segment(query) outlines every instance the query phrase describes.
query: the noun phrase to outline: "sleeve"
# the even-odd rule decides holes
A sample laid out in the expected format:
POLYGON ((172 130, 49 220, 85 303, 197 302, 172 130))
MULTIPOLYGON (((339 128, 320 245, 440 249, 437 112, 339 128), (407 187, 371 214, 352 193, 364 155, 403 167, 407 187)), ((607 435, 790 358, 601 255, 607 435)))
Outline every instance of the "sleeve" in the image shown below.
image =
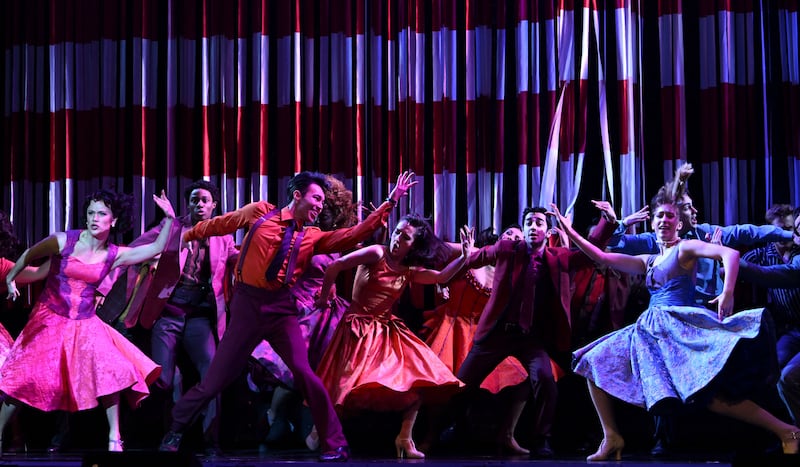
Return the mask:
POLYGON ((189 241, 212 236, 217 236, 230 234, 241 228, 246 227, 252 221, 258 218, 275 207, 266 202, 262 201, 248 204, 239 209, 214 218, 199 222, 191 229, 185 232, 183 237, 184 241, 189 241))
POLYGON ((658 252, 655 236, 652 232, 647 232, 639 234, 633 234, 617 235, 616 230, 612 235, 608 246, 610 251, 618 253, 623 253, 631 255, 636 255, 654 253, 658 252))
POLYGON ((501 242, 507 242, 507 240, 502 240, 495 244, 486 246, 470 254, 462 268, 462 270, 479 268, 488 265, 492 265, 496 264, 498 253, 498 249, 501 242))
MULTIPOLYGON (((607 247, 609 241, 618 230, 615 224, 609 222, 602 217, 596 228, 592 230, 587 240, 594 245, 603 250, 607 247)), ((572 249, 569 253, 569 269, 572 270, 594 263, 588 256, 578 249, 572 249)))
POLYGON ((771 242, 784 242, 792 240, 792 232, 770 225, 766 225, 758 226, 750 224, 742 224, 722 227, 714 225, 704 224, 697 225, 698 232, 702 232, 703 235, 698 238, 705 241, 705 234, 711 233, 718 228, 722 230, 722 244, 729 247, 736 248, 771 242))
POLYGON ((790 263, 786 264, 769 266, 762 266, 740 259, 739 278, 767 288, 795 288, 800 287, 800 254, 795 254, 790 263))
POLYGON ((384 202, 362 222, 352 227, 325 232, 321 232, 319 240, 315 243, 314 254, 323 254, 338 253, 354 247, 360 242, 366 239, 377 229, 381 226, 386 225, 389 214, 395 205, 389 202, 384 202))
POLYGON ((5 279, 9 272, 13 267, 15 263, 5 258, 0 258, 0 280, 2 283, 0 286, 5 291, 5 279))

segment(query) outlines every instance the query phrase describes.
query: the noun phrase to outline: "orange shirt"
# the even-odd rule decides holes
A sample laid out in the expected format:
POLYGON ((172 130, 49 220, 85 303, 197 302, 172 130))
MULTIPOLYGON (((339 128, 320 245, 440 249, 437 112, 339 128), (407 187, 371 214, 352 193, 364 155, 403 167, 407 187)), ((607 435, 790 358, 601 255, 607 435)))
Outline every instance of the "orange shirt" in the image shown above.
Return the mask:
MULTIPOLYGON (((389 213, 394 206, 390 202, 385 202, 361 223, 349 228, 330 231, 323 231, 314 226, 307 226, 298 251, 294 270, 289 279, 285 281, 287 262, 281 267, 276 280, 268 282, 265 277, 266 270, 279 249, 286 226, 295 221, 287 207, 266 221, 255 231, 247 234, 252 236, 242 267, 242 282, 252 286, 273 290, 280 288, 284 282, 289 286, 293 285, 302 272, 306 269, 312 256, 318 254, 340 252, 354 247, 382 225, 385 225, 389 213)), ((250 227, 262 216, 275 208, 267 201, 259 201, 244 206, 238 210, 197 223, 193 228, 185 232, 183 238, 186 242, 206 237, 230 234, 243 227, 250 227)), ((295 239, 299 231, 295 231, 295 239)))

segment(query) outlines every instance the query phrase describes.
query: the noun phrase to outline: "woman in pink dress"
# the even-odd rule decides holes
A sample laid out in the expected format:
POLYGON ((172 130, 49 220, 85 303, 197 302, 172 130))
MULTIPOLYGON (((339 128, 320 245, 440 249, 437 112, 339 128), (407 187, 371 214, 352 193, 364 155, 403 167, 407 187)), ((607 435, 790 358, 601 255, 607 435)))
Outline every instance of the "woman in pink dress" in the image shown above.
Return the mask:
POLYGON ((0 369, 0 389, 13 403, 6 400, 0 409, 0 434, 14 411, 17 403, 23 403, 44 411, 61 410, 70 412, 89 409, 101 404, 105 407, 109 426, 108 447, 109 451, 122 451, 119 429, 119 398, 122 393, 134 407, 149 394, 148 385, 157 378, 160 368, 124 337, 97 317, 95 313, 95 288, 112 268, 140 263, 159 254, 165 246, 174 211, 164 193, 153 199, 166 215, 166 226, 155 242, 133 248, 119 247, 108 241, 112 228, 118 227, 123 231, 130 223, 130 201, 128 197, 101 189, 85 201, 86 229, 55 233, 25 251, 6 277, 9 298, 14 299, 20 295, 16 285, 17 274, 32 260, 50 256, 51 266, 45 287, 31 313, 30 319, 13 345, 4 365, 0 369))
POLYGON ((358 250, 335 261, 328 267, 317 303, 323 305, 327 303, 332 285, 340 272, 358 266, 355 276, 351 304, 338 326, 317 371, 341 416, 357 410, 403 411, 402 425, 395 442, 397 457, 424 458, 424 454, 416 449, 411 436, 418 411, 423 402, 444 401, 458 391, 462 384, 426 345, 412 333, 402 320, 392 315, 392 308, 409 283, 430 284, 448 282, 463 265, 472 243, 472 232, 462 228, 462 254, 441 271, 426 269, 421 265, 434 263, 439 251, 450 250, 434 235, 427 221, 415 216, 404 216, 392 232, 389 246, 374 245, 358 250))

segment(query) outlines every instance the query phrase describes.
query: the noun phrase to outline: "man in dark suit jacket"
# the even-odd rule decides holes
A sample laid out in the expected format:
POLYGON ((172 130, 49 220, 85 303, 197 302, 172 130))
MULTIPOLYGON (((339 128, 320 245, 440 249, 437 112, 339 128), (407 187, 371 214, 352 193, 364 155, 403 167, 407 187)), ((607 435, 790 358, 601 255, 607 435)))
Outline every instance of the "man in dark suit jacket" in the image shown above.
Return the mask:
MULTIPOLYGON (((161 375, 152 388, 154 399, 171 399, 178 351, 183 348, 201 377, 205 374, 215 353, 217 343, 226 330, 226 307, 224 293, 224 280, 226 276, 226 266, 234 264, 239 254, 230 235, 213 237, 187 245, 182 242, 182 234, 200 221, 212 218, 219 199, 219 189, 209 182, 201 180, 188 185, 184 193, 189 212, 172 223, 170 235, 167 244, 158 261, 158 266, 142 278, 138 273, 138 267, 128 271, 127 286, 127 311, 123 319, 126 328, 131 328, 138 324, 145 329, 152 329, 151 344, 151 358, 162 367, 161 375)), ((218 448, 219 400, 214 400, 206 410, 203 425, 207 454, 213 454, 218 448)), ((130 246, 152 242, 162 229, 163 222, 133 241, 130 246)))
MULTIPOLYGON (((494 264, 495 270, 491 295, 479 320, 473 346, 458 372, 458 378, 462 380, 470 391, 475 391, 487 375, 506 357, 514 356, 527 368, 535 401, 534 449, 531 454, 537 457, 549 457, 553 454, 548 442, 555 412, 557 390, 551 367, 549 352, 565 352, 570 350, 570 304, 572 291, 571 272, 591 262, 581 251, 546 246, 548 226, 545 209, 536 207, 523 210, 523 241, 500 241, 477 251, 470 256, 465 267, 476 268, 494 264)), ((602 219, 591 241, 597 244, 605 244, 615 227, 602 219)))

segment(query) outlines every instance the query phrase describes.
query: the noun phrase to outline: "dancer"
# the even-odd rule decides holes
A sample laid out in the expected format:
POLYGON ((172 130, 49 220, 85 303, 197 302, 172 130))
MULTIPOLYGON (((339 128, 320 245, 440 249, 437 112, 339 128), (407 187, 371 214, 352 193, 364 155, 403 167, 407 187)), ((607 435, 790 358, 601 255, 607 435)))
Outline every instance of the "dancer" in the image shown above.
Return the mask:
MULTIPOLYGON (((307 346, 309 362, 312 369, 316 369, 332 337, 340 318, 349 306, 349 302, 337 294, 334 286, 327 304, 319 309, 314 302, 321 288, 325 271, 330 264, 341 256, 338 252, 312 256, 309 267, 298 280, 292 292, 296 302, 300 328, 307 346)), ((288 415, 293 404, 302 405, 302 396, 295 390, 294 378, 289 368, 267 341, 262 341, 250 355, 280 383, 274 390, 268 415, 270 427, 266 442, 278 442, 290 433, 288 415)), ((353 202, 352 192, 346 188, 342 182, 331 175, 326 175, 329 186, 325 191, 325 199, 324 206, 318 217, 318 223, 321 230, 326 231, 350 227, 356 224, 358 220, 357 213, 358 205, 353 202)), ((306 446, 311 450, 316 450, 320 445, 317 431, 313 428, 305 437, 306 446)))
POLYGON ((306 346, 296 316, 296 308, 291 292, 297 278, 307 269, 312 255, 340 251, 353 247, 380 226, 401 197, 415 184, 413 172, 405 172, 398 177, 396 185, 385 202, 361 223, 351 228, 324 232, 316 227, 304 227, 306 223, 315 221, 323 207, 327 182, 322 174, 302 171, 291 179, 288 186, 289 203, 282 209, 263 201, 251 203, 235 211, 199 223, 183 235, 185 241, 216 235, 226 235, 242 227, 249 227, 236 268, 236 283, 230 306, 231 318, 226 334, 222 339, 205 377, 179 400, 173 409, 173 422, 159 449, 163 451, 177 451, 184 432, 200 413, 206 404, 236 379, 246 365, 248 356, 263 338, 269 342, 291 370, 298 388, 308 403, 323 446, 320 461, 341 461, 349 459, 349 448, 327 392, 319 379, 310 368, 306 346))
MULTIPOLYGON (((534 438, 531 453, 533 457, 553 457, 549 439, 554 417, 557 392, 549 351, 566 352, 570 345, 569 307, 571 290, 571 272, 588 263, 589 259, 578 251, 546 246, 548 226, 544 208, 534 207, 523 210, 524 241, 502 241, 482 248, 471 255, 466 264, 465 268, 478 268, 492 263, 495 267, 491 295, 479 320, 472 348, 457 373, 458 378, 466 384, 467 390, 462 399, 451 405, 450 412, 442 421, 447 423, 470 402, 485 377, 507 356, 514 356, 526 367, 535 405, 534 438)), ((596 229, 596 241, 603 244, 613 229, 613 225, 601 220, 601 228, 596 229)))
MULTIPOLYGON (((759 226, 748 224, 721 226, 698 222, 698 210, 694 205, 688 189, 688 179, 695 172, 691 164, 683 164, 676 171, 672 180, 665 185, 678 207, 682 227, 678 230, 678 236, 683 239, 696 239, 709 242, 717 231, 721 244, 733 248, 749 247, 769 242, 791 241, 792 233, 772 225, 759 226)), ((609 242, 610 251, 631 255, 654 254, 660 251, 656 232, 646 232, 638 234, 625 234, 627 228, 637 222, 645 221, 650 218, 649 207, 645 207, 623 219, 609 242)), ((713 308, 709 302, 723 292, 723 283, 717 262, 707 258, 699 257, 695 274, 694 299, 696 305, 713 308)), ((655 445, 651 450, 652 455, 658 457, 670 455, 676 431, 674 417, 655 415, 655 445)))
POLYGON ((14 344, 0 372, 0 390, 9 397, 0 410, 0 434, 19 402, 45 411, 62 410, 71 412, 95 407, 100 402, 105 408, 109 425, 108 446, 109 451, 121 451, 123 447, 119 431, 119 397, 123 393, 134 407, 149 394, 148 387, 158 376, 160 368, 126 339, 96 316, 94 299, 96 287, 110 270, 119 266, 136 264, 155 256, 163 250, 167 239, 167 230, 174 217, 174 211, 164 193, 152 198, 166 215, 166 230, 152 243, 133 248, 118 247, 108 241, 112 229, 126 230, 130 223, 131 204, 128 197, 100 189, 85 200, 86 229, 55 233, 25 251, 6 277, 9 299, 19 297, 15 279, 27 264, 38 258, 51 256, 51 268, 45 288, 34 307, 28 322, 14 344))
MULTIPOLYGON (((426 312, 423 328, 426 342, 439 359, 454 373, 458 371, 470 350, 480 317, 491 294, 495 270, 494 265, 487 265, 480 268, 467 270, 463 276, 451 281, 447 288, 447 300, 430 312, 426 312)), ((495 395, 505 388, 515 386, 527 380, 527 372, 515 357, 507 357, 480 383, 480 387, 495 395)), ((521 447, 514 438, 515 428, 525 405, 529 392, 527 384, 524 388, 518 388, 514 398, 513 407, 499 430, 497 442, 499 448, 514 454, 529 454, 529 450, 521 447)), ((494 244, 499 238, 488 229, 478 234, 475 245, 479 248, 494 244)), ((504 230, 499 240, 520 241, 523 233, 513 224, 504 230)))
POLYGON ((344 414, 357 410, 402 411, 403 415, 400 432, 395 440, 397 457, 424 458, 424 454, 416 449, 411 435, 420 405, 431 400, 443 401, 456 392, 461 385, 454 375, 423 342, 412 333, 402 320, 392 314, 392 308, 409 283, 430 284, 448 282, 463 265, 472 244, 472 231, 464 226, 461 231, 462 255, 439 272, 423 266, 440 263, 449 253, 449 248, 433 234, 432 227, 423 219, 413 214, 402 217, 392 232, 389 246, 374 245, 358 250, 331 263, 326 271, 317 305, 322 306, 327 303, 333 283, 340 272, 358 266, 354 282, 352 302, 337 329, 318 370, 338 412, 344 414))
MULTIPOLYGON (((125 318, 125 326, 129 328, 138 324, 145 329, 151 329, 151 357, 163 370, 151 391, 159 411, 165 406, 170 407, 173 395, 177 353, 182 346, 201 378, 206 373, 215 352, 217 343, 224 334, 227 318, 224 288, 226 266, 237 258, 238 252, 230 235, 215 237, 182 245, 181 235, 199 222, 213 217, 219 200, 219 188, 208 181, 198 180, 187 186, 183 193, 189 212, 172 222, 166 247, 160 257, 151 281, 144 282, 135 292, 130 302, 140 306, 131 306, 125 318)), ((204 415, 203 428, 206 455, 219 454, 219 440, 220 400, 210 403, 204 415)), ((166 220, 143 234, 128 245, 133 247, 152 242, 166 227, 166 220)), ((136 278, 135 267, 129 271, 128 278, 136 278)))
POLYGON ((771 223, 793 232, 793 242, 783 243, 773 243, 766 247, 757 248, 745 254, 740 262, 740 278, 767 289, 767 307, 775 322, 777 341, 776 345, 780 377, 777 385, 779 393, 789 412, 794 424, 800 423, 800 208, 794 210, 788 205, 775 205, 767 211, 766 220, 771 223))
POLYGON ((636 256, 604 252, 581 237, 566 221, 554 205, 552 209, 573 243, 594 260, 631 274, 646 274, 651 296, 650 306, 633 324, 601 338, 574 352, 574 371, 587 379, 590 394, 600 421, 604 437, 597 452, 587 457, 587 461, 599 461, 614 457, 620 459, 624 443, 613 415, 612 396, 655 412, 668 410, 678 403, 700 403, 717 413, 739 419, 771 431, 780 439, 785 453, 797 453, 800 440, 800 429, 781 421, 746 397, 757 384, 763 384, 767 378, 745 377, 752 369, 741 368, 732 356, 739 345, 750 354, 760 351, 767 352, 768 342, 759 336, 762 326, 762 309, 743 311, 733 316, 733 288, 737 277, 739 256, 737 251, 722 246, 695 240, 682 240, 678 235, 681 225, 679 210, 669 192, 663 188, 651 203, 653 210, 652 228, 657 234, 661 251, 657 254, 636 256), (723 261, 726 272, 723 292, 711 302, 717 306, 717 313, 694 305, 693 277, 699 256, 723 261))

